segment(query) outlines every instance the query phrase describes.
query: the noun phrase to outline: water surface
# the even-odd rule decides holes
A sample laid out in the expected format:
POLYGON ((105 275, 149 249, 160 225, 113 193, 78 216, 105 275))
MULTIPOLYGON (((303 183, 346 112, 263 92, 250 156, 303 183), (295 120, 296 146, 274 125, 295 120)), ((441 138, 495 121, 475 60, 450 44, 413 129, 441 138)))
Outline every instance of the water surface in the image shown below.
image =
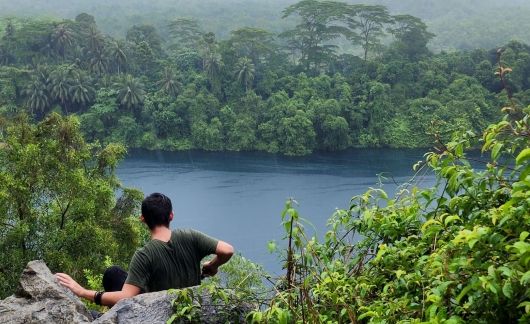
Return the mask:
MULTIPOLYGON (((358 149, 335 153, 317 153, 304 157, 286 157, 264 153, 204 152, 200 151, 182 152, 171 152, 132 150, 116 172, 125 186, 138 188, 145 193, 162 192, 172 199, 175 216, 171 227, 194 228, 231 243, 244 256, 264 265, 267 270, 276 273, 281 272, 281 265, 277 257, 266 250, 267 242, 274 239, 280 242, 283 235, 281 224, 281 212, 287 199, 291 197, 298 201, 300 215, 309 220, 316 229, 308 229, 320 237, 325 233, 327 220, 337 208, 348 208, 351 197, 363 193, 370 187, 378 187, 381 181, 386 192, 393 193, 398 185, 410 180, 414 174, 412 165, 423 158, 424 150, 358 149)), ((420 186, 430 186, 435 182, 432 173, 418 178, 420 186)))

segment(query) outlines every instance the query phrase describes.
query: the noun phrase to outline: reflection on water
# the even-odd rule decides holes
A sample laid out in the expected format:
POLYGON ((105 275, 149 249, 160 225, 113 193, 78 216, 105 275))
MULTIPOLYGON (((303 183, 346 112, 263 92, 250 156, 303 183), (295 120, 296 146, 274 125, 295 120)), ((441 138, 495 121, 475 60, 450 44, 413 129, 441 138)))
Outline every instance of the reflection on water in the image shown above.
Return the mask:
MULTIPOLYGON (((261 153, 168 152, 133 150, 116 171, 124 185, 140 189, 146 194, 162 191, 172 199, 175 215, 172 227, 191 227, 232 243, 244 256, 263 264, 267 270, 277 273, 282 270, 276 256, 267 253, 266 244, 271 239, 281 240, 283 234, 280 224, 280 216, 285 200, 292 196, 299 204, 300 214, 314 225, 318 236, 324 235, 326 221, 336 208, 347 208, 351 197, 365 192, 368 187, 376 187, 381 179, 385 190, 392 194, 398 185, 408 181, 413 177, 412 165, 422 159, 424 151, 417 150, 359 149, 336 153, 316 153, 310 156, 293 158, 261 153)), ((417 179, 423 188, 434 184, 433 174, 427 174, 417 179)))

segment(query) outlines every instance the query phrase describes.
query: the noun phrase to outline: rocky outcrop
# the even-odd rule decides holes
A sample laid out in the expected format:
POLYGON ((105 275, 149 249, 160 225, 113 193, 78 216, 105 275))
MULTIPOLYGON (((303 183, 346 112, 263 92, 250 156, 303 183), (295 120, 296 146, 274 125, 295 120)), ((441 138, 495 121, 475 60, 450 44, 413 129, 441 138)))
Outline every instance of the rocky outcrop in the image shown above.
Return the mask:
MULTIPOLYGON (((16 293, 0 302, 0 323, 26 324, 31 323, 97 323, 102 324, 165 323, 172 314, 171 304, 172 296, 166 291, 142 294, 132 298, 122 300, 102 316, 95 320, 81 301, 67 289, 59 285, 51 272, 43 261, 30 261, 21 276, 19 288, 16 293)), ((192 287, 193 294, 201 297, 200 322, 207 323, 226 323, 226 314, 230 313, 231 322, 244 322, 244 315, 249 309, 240 305, 220 305, 211 301, 210 296, 199 291, 198 287, 192 287)))
POLYGON ((93 318, 82 302, 68 290, 63 288, 57 283, 55 278, 43 261, 30 261, 21 276, 19 287, 15 295, 9 297, 0 302, 0 323, 56 323, 60 324, 65 323, 88 323, 93 321, 93 318))

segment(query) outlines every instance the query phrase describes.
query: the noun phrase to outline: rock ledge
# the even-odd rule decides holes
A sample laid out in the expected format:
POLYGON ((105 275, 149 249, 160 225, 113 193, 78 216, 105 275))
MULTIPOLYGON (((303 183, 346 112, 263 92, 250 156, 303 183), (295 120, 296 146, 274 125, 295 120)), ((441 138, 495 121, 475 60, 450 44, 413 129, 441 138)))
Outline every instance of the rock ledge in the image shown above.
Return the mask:
MULTIPOLYGON (((30 261, 21 276, 19 288, 15 294, 0 301, 0 323, 26 324, 31 323, 97 323, 101 324, 148 323, 165 323, 172 313, 171 304, 172 297, 167 291, 163 291, 138 295, 132 298, 122 300, 102 316, 95 320, 80 299, 73 294, 67 289, 59 285, 51 272, 43 261, 30 261)), ((200 316, 203 323, 211 323, 226 322, 219 315, 219 309, 230 309, 240 316, 239 322, 244 322, 245 309, 237 310, 228 305, 214 305, 210 300, 209 296, 202 294, 203 305, 200 316)), ((198 292, 198 287, 192 287, 194 294, 198 292)))

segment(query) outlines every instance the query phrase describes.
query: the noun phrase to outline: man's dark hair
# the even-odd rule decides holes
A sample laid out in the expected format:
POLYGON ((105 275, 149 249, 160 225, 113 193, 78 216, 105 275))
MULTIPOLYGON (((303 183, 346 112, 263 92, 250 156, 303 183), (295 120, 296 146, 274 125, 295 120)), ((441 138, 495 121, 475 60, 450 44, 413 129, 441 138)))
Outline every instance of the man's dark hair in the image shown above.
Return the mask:
POLYGON ((171 201, 168 197, 163 194, 159 193, 153 193, 144 199, 142 203, 141 210, 145 222, 150 229, 154 228, 161 225, 169 227, 170 220, 169 218, 172 211, 172 206, 171 201))

